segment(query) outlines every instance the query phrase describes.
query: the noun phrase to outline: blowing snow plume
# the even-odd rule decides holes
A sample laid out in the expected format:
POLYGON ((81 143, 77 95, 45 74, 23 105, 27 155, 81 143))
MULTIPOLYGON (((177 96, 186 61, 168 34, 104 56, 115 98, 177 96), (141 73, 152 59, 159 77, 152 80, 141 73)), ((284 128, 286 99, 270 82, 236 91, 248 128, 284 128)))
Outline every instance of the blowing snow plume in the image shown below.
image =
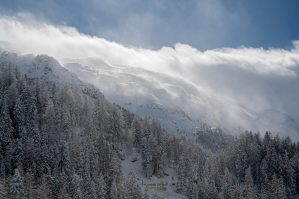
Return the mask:
POLYGON ((179 123, 178 128, 188 131, 193 131, 199 121, 206 122, 211 125, 221 126, 235 132, 246 129, 256 131, 262 131, 269 130, 297 138, 299 137, 299 108, 296 104, 299 100, 299 81, 298 77, 299 61, 299 41, 294 41, 292 49, 270 49, 243 47, 235 48, 224 48, 204 51, 200 51, 188 45, 177 43, 173 48, 166 47, 156 50, 129 47, 100 38, 82 34, 72 27, 60 26, 55 26, 36 21, 17 18, 4 17, 0 18, 0 43, 2 48, 24 53, 47 54, 56 58, 70 70, 74 72, 83 80, 92 83, 101 89, 108 99, 112 100, 141 115, 148 115, 165 121, 168 126, 179 123))

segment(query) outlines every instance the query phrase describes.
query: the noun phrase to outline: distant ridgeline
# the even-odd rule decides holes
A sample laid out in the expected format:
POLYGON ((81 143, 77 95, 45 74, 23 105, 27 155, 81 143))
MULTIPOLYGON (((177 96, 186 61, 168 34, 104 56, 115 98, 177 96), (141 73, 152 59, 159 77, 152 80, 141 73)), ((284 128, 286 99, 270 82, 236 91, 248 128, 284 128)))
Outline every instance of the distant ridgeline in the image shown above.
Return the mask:
MULTIPOLYGON (((121 164, 134 150, 141 156, 140 170, 144 179, 153 177, 163 177, 170 166, 176 170, 174 191, 185 197, 194 199, 199 198, 267 198, 272 199, 292 198, 299 190, 299 145, 286 138, 273 137, 267 132, 263 138, 258 134, 246 133, 237 138, 232 138, 223 134, 220 130, 215 131, 207 129, 191 139, 175 136, 164 131, 157 121, 140 118, 120 107, 114 105, 107 101, 100 91, 91 86, 80 81, 77 77, 60 66, 58 62, 47 56, 21 56, 6 52, 0 52, 0 198, 103 198, 120 199, 161 198, 159 194, 147 193, 147 189, 136 179, 135 175, 124 176, 121 164), (213 153, 208 153, 201 148, 209 149, 213 153)), ((163 185, 162 192, 169 189, 163 185)))

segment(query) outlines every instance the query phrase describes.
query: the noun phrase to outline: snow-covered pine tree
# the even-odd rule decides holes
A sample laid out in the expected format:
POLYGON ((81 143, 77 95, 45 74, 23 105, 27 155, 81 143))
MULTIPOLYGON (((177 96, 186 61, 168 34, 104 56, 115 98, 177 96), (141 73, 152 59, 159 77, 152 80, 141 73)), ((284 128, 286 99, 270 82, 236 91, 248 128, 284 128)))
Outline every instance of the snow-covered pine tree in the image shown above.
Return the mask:
POLYGON ((250 167, 248 168, 247 168, 245 172, 245 176, 244 187, 242 197, 245 199, 258 199, 259 197, 258 198, 258 193, 255 185, 254 184, 251 172, 251 167, 250 167))
POLYGON ((14 171, 14 175, 11 178, 10 182, 9 197, 12 199, 23 199, 25 195, 24 190, 25 190, 24 185, 24 180, 18 168, 17 167, 14 171))
POLYGON ((110 198, 113 199, 119 199, 119 193, 116 182, 114 181, 113 181, 111 186, 110 193, 110 198))
POLYGON ((99 199, 105 199, 106 197, 107 186, 103 176, 101 172, 97 181, 98 185, 97 183, 98 188, 98 192, 97 194, 99 199))
POLYGON ((268 192, 269 194, 269 198, 274 199, 287 199, 287 197, 285 185, 282 178, 277 178, 277 176, 275 174, 272 176, 272 180, 270 181, 268 186, 269 186, 268 192))
POLYGON ((5 179, 0 179, 0 199, 6 199, 8 196, 7 187, 6 186, 5 179))

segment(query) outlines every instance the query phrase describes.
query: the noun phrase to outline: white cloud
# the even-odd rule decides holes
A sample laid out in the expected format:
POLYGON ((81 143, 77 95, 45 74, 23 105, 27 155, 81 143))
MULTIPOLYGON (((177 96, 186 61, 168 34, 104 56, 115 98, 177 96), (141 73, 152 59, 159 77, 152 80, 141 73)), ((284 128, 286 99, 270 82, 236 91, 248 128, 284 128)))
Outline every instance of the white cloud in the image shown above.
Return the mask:
MULTIPOLYGON (((50 25, 45 23, 17 18, 0 17, 0 45, 4 48, 15 50, 22 53, 47 54, 57 58, 61 63, 68 59, 84 59, 92 57, 96 60, 100 60, 113 67, 115 84, 126 85, 130 83, 128 79, 130 73, 144 81, 136 86, 141 91, 135 95, 144 95, 145 91, 151 92, 153 88, 158 89, 161 100, 170 96, 174 104, 183 107, 185 111, 192 115, 202 117, 207 112, 210 116, 204 116, 205 120, 214 120, 231 126, 237 123, 244 127, 249 128, 267 129, 272 125, 281 130, 289 124, 284 124, 285 118, 273 118, 274 122, 283 124, 272 124, 264 118, 260 125, 255 119, 265 117, 266 113, 270 110, 292 118, 299 124, 299 109, 297 105, 299 98, 299 82, 298 78, 299 60, 299 41, 293 41, 294 47, 288 50, 284 49, 270 49, 243 47, 235 48, 223 48, 204 51, 200 51, 188 45, 178 43, 173 47, 164 47, 158 50, 129 47, 100 38, 82 34, 72 27, 50 25), (136 69, 143 70, 143 75, 136 69), (145 79, 148 84, 145 86, 145 79)), ((130 90, 130 94, 133 95, 134 90, 130 90)), ((100 89, 109 91, 104 87, 100 89)), ((293 131, 293 136, 298 132, 293 131)), ((100 68, 96 68, 100 74, 100 68)), ((115 85, 109 89, 116 88, 115 85)), ((109 92, 117 92, 113 90, 109 92)))
POLYGON ((17 18, 1 18, 0 23, 1 29, 0 34, 2 42, 8 42, 13 49, 25 53, 33 53, 37 54, 44 53, 49 54, 59 59, 72 58, 101 57, 111 63, 141 67, 145 67, 150 70, 161 71, 161 67, 163 66, 162 72, 166 69, 173 69, 174 65, 178 65, 183 68, 195 66, 200 67, 222 65, 225 67, 239 67, 254 72, 265 75, 270 73, 278 75, 283 75, 292 76, 296 75, 292 68, 297 65, 299 56, 296 50, 298 50, 298 41, 294 42, 295 49, 291 50, 273 49, 267 50, 259 48, 251 48, 241 47, 236 49, 232 48, 228 48, 209 50, 202 52, 188 45, 177 43, 174 48, 168 47, 164 47, 157 51, 131 47, 131 48, 112 42, 106 40, 102 38, 88 36, 80 33, 75 29, 71 27, 61 26, 57 27, 43 23, 29 23, 28 20, 22 23, 17 18))

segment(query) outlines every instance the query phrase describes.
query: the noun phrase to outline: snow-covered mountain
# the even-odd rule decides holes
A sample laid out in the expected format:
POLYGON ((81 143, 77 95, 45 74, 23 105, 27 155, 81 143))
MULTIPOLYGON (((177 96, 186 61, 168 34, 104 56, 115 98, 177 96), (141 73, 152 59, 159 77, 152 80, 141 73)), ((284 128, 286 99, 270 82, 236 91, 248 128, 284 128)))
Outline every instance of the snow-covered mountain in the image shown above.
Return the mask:
POLYGON ((175 133, 193 133, 204 121, 212 126, 220 126, 228 131, 233 133, 247 129, 255 131, 264 131, 269 130, 275 133, 284 133, 295 138, 298 136, 299 129, 297 120, 291 116, 281 111, 273 109, 266 109, 258 112, 236 101, 227 99, 223 100, 217 96, 217 93, 208 93, 198 87, 191 82, 168 75, 146 70, 141 68, 110 64, 98 58, 64 60, 64 68, 53 58, 46 55, 32 56, 34 55, 26 55, 20 56, 15 53, 9 53, 6 51, 1 51, 0 56, 1 63, 6 63, 10 62, 19 67, 20 71, 30 77, 43 77, 50 81, 57 81, 64 84, 77 85, 90 95, 103 96, 95 87, 99 88, 109 100, 118 104, 132 112, 140 116, 154 118, 160 121, 164 128, 175 133))
POLYGON ((171 47, 165 46, 158 49, 150 49, 127 46, 101 38, 84 34, 71 27, 58 27, 47 24, 35 25, 9 18, 0 20, 0 33, 1 37, 0 46, 5 49, 11 49, 21 53, 46 54, 53 57, 84 81, 93 84, 102 91, 108 99, 141 115, 155 116, 163 122, 166 128, 170 124, 179 124, 172 129, 175 133, 178 127, 183 131, 193 130, 198 125, 198 121, 207 123, 211 126, 220 126, 232 132, 239 132, 243 130, 262 131, 269 130, 298 139, 299 109, 297 105, 299 98, 299 48, 298 41, 294 41, 292 47, 288 49, 269 49, 246 47, 212 49, 203 51, 186 44, 178 43, 171 47), (31 38, 24 37, 23 32, 31 38))
POLYGON ((203 121, 212 126, 219 126, 233 133, 237 133, 244 130, 263 131, 269 130, 275 133, 282 132, 286 135, 296 137, 298 134, 298 125, 296 120, 289 115, 278 110, 272 109, 257 111, 241 103, 237 99, 229 98, 225 99, 217 93, 207 92, 191 82, 168 75, 162 73, 158 73, 144 69, 130 66, 125 66, 108 63, 100 59, 94 58, 89 58, 85 59, 79 59, 65 60, 64 65, 67 69, 77 74, 79 78, 83 81, 93 84, 101 90, 108 99, 126 108, 136 114, 142 116, 147 116, 155 118, 161 121, 162 125, 169 130, 175 132, 183 131, 188 133, 193 132, 203 121))
MULTIPOLYGON (((118 104, 136 114, 140 116, 154 118, 160 121, 164 128, 175 133, 184 132, 186 133, 195 132, 196 128, 201 125, 202 120, 196 119, 185 112, 184 107, 190 106, 181 102, 182 99, 176 99, 175 93, 170 93, 162 87, 172 88, 174 92, 181 92, 178 96, 185 92, 184 87, 179 88, 178 84, 183 84, 186 82, 177 83, 179 80, 159 74, 155 74, 149 71, 143 70, 136 68, 131 68, 120 66, 112 66, 100 60, 89 59, 84 61, 93 61, 96 67, 79 64, 81 60, 73 60, 64 64, 67 69, 77 74, 80 79, 96 86, 103 92, 108 99, 118 104), (160 83, 164 80, 163 85, 160 83)), ((184 101, 188 104, 188 96, 186 93, 184 101)), ((195 89, 191 86, 190 84, 190 89, 195 89)))

